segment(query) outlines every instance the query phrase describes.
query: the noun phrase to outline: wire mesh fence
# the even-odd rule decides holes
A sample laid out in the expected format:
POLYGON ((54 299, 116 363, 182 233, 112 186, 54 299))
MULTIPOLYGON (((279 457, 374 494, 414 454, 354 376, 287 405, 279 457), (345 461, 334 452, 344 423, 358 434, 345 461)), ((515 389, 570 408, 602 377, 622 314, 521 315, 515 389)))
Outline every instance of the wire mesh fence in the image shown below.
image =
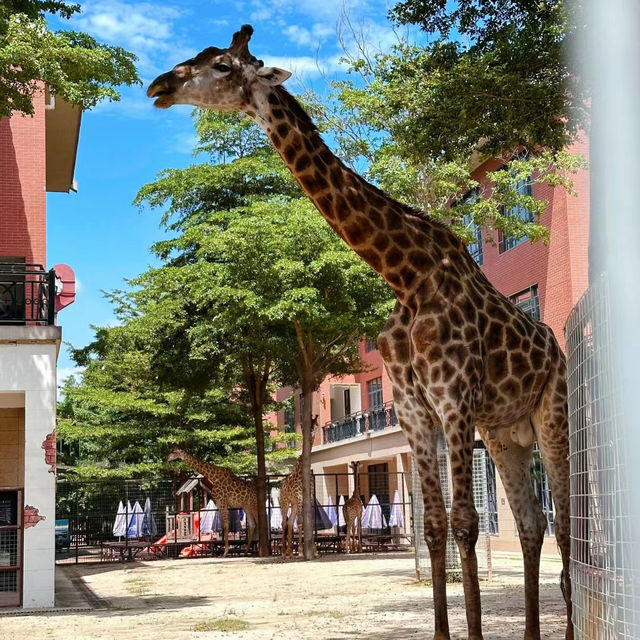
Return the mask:
MULTIPOLYGON (((475 448, 473 456, 473 481, 474 499, 479 518, 479 535, 476 547, 479 577, 491 579, 490 519, 489 496, 487 481, 487 451, 483 448, 475 448)), ((417 469, 417 465, 413 465, 412 476, 414 538, 416 573, 418 580, 431 577, 431 570, 429 550, 424 539, 424 506, 420 481, 417 469)), ((444 445, 438 454, 438 462, 442 491, 448 515, 451 508, 451 486, 448 454, 444 445)), ((446 557, 446 571, 450 574, 461 574, 461 564, 458 550, 449 525, 447 534, 446 557)))
POLYGON ((629 521, 628 488, 623 484, 625 460, 625 441, 620 398, 622 383, 613 364, 610 308, 607 282, 605 277, 593 285, 574 308, 565 327, 568 361, 571 491, 571 539, 573 620, 577 640, 623 640, 640 637, 640 619, 634 606, 640 593, 640 575, 634 572, 631 556, 640 541, 633 540, 629 521))
MULTIPOLYGON (((204 477, 193 477, 180 484, 172 480, 141 481, 135 480, 80 482, 59 480, 57 487, 56 534, 56 558, 58 563, 69 563, 177 557, 196 557, 223 554, 224 546, 220 513, 211 496, 211 488, 204 477)), ((363 503, 363 547, 365 551, 386 551, 410 546, 412 542, 411 529, 411 498, 404 474, 381 470, 359 473, 360 496, 363 503)), ((314 512, 313 523, 316 546, 321 553, 342 551, 345 534, 345 523, 341 505, 352 495, 356 483, 352 473, 314 474, 313 479, 314 512)), ((280 486, 287 475, 270 475, 267 479, 267 513, 271 550, 275 555, 281 553, 282 531, 282 513, 279 500, 280 486)), ((247 522, 242 509, 229 509, 229 535, 230 553, 244 553, 247 546, 247 522)), ((298 522, 294 523, 294 549, 298 540, 298 522)), ((253 545, 258 537, 254 534, 253 545)))

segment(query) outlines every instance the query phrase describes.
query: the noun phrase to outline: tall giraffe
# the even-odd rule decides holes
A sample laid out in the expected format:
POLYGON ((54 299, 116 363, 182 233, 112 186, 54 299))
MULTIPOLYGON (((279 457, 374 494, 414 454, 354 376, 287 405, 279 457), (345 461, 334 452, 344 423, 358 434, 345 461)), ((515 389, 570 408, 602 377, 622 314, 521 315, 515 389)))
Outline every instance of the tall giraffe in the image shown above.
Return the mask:
POLYGON ((228 49, 210 47, 155 79, 146 92, 160 109, 180 104, 248 114, 261 126, 309 198, 338 235, 390 284, 398 301, 377 343, 392 383, 395 409, 419 469, 425 508, 424 532, 431 558, 436 640, 449 640, 445 566, 447 516, 441 490, 437 462, 437 430, 443 428, 451 462, 453 490, 450 524, 460 552, 469 640, 482 640, 480 596, 475 548, 478 536, 478 515, 473 502, 472 461, 476 428, 499 470, 518 528, 525 564, 525 640, 539 640, 539 560, 546 522, 529 481, 533 443, 538 443, 548 474, 556 510, 556 537, 562 556, 567 607, 566 640, 573 638, 569 568, 569 473, 565 359, 550 328, 526 315, 493 287, 452 231, 430 217, 390 198, 344 165, 326 146, 308 115, 282 85, 291 73, 267 66, 249 53, 248 42, 254 30, 247 24, 235 33, 228 49))
POLYGON ((355 546, 357 552, 362 552, 362 526, 363 506, 360 491, 359 462, 355 461, 350 464, 354 475, 354 490, 351 496, 345 502, 343 506, 343 513, 346 524, 346 549, 347 553, 353 552, 355 546))
POLYGON ((172 448, 166 461, 183 460, 193 469, 204 476, 211 486, 211 495, 219 511, 222 520, 224 541, 225 545, 224 556, 227 556, 229 549, 229 518, 228 509, 233 508, 242 508, 246 515, 248 527, 248 534, 246 552, 249 552, 258 517, 257 510, 257 495, 255 486, 252 482, 239 478, 227 468, 208 463, 193 456, 178 448, 172 448))

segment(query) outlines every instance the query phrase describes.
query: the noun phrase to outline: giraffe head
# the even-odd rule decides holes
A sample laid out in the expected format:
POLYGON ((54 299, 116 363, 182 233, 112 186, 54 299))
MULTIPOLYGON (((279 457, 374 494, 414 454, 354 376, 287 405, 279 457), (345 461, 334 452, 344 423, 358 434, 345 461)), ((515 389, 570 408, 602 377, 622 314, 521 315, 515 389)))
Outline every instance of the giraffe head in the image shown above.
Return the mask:
POLYGON ((167 463, 175 460, 180 460, 185 459, 186 455, 183 449, 173 446, 167 456, 167 463))
POLYGON ((196 56, 177 65, 170 71, 159 76, 152 82, 147 91, 148 98, 156 98, 154 105, 160 108, 168 108, 175 104, 188 104, 198 107, 226 111, 251 111, 260 93, 265 94, 274 86, 281 84, 291 76, 290 72, 274 67, 267 67, 249 52, 248 44, 254 29, 249 25, 243 25, 239 31, 235 33, 229 47, 224 49, 209 47, 200 52, 196 56))

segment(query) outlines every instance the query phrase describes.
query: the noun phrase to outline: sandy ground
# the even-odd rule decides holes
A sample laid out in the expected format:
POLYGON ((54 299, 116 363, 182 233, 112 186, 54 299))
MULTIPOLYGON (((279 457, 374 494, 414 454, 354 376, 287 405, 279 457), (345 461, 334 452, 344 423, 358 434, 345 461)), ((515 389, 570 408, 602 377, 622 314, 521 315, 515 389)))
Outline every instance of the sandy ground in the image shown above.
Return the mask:
MULTIPOLYGON (((346 638, 407 640, 432 638, 433 622, 430 586, 415 582, 414 557, 406 552, 384 555, 326 556, 315 562, 287 561, 280 559, 198 559, 139 562, 123 566, 118 564, 87 565, 61 569, 81 577, 100 600, 100 608, 84 611, 0 617, 0 639, 9 640, 23 638, 54 639, 115 639, 144 638, 173 640, 218 638, 256 640, 341 640, 346 638), (234 631, 219 630, 232 625, 246 628, 234 631)), ((522 639, 524 630, 523 609, 522 565, 518 555, 496 554, 494 558, 494 579, 481 584, 485 640, 522 639)), ((560 564, 556 558, 544 558, 541 573, 541 621, 544 638, 564 638, 563 603, 558 584, 560 564)), ((466 638, 462 584, 451 584, 448 589, 450 623, 453 639, 466 638)))

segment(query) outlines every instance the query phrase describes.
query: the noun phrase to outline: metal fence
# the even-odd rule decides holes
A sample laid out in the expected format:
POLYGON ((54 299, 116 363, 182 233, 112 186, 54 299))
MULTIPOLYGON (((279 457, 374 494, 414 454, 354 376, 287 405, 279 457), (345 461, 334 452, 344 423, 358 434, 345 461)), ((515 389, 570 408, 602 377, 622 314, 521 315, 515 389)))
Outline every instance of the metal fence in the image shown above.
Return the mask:
POLYGON ((0 325, 43 324, 53 325, 55 320, 55 274, 54 270, 46 271, 41 265, 20 263, 0 263, 0 325))
POLYGON ((634 606, 640 591, 640 575, 634 574, 631 556, 640 541, 632 539, 627 498, 627 487, 623 484, 625 461, 625 442, 620 399, 621 382, 612 361, 611 319, 606 278, 591 286, 574 308, 565 327, 568 361, 571 491, 571 564, 573 616, 577 640, 603 640, 640 638, 640 620, 634 606))
MULTIPOLYGON (((487 482, 487 451, 482 448, 476 448, 473 457, 473 485, 475 506, 479 516, 479 535, 476 547, 479 577, 491 580, 490 518, 487 482)), ((414 538, 416 573, 418 580, 431 577, 430 555, 424 537, 424 507, 420 482, 416 465, 414 463, 412 473, 414 538)), ((451 503, 451 486, 448 451, 443 447, 438 453, 438 461, 441 485, 446 509, 450 513, 451 503)), ((446 571, 451 574, 461 573, 461 565, 458 549, 449 525, 446 550, 446 571)))
MULTIPOLYGON (((80 482, 60 480, 57 485, 56 530, 56 558, 59 563, 73 563, 117 560, 218 555, 224 551, 219 510, 210 500, 204 479, 195 477, 180 485, 171 480, 140 481, 136 480, 80 482)), ((385 551, 411 546, 411 498, 404 474, 385 471, 372 471, 359 474, 361 498, 365 507, 363 535, 363 546, 365 551, 385 551)), ((353 474, 314 474, 314 533, 319 553, 342 552, 345 532, 341 503, 352 494, 355 483, 353 474)), ((280 486, 286 476, 270 475, 267 479, 269 533, 272 553, 281 553, 282 515, 279 503, 280 486)), ((241 509, 230 509, 230 553, 244 553, 247 541, 246 519, 241 509)), ((294 529, 294 547, 298 539, 296 522, 294 529)))

